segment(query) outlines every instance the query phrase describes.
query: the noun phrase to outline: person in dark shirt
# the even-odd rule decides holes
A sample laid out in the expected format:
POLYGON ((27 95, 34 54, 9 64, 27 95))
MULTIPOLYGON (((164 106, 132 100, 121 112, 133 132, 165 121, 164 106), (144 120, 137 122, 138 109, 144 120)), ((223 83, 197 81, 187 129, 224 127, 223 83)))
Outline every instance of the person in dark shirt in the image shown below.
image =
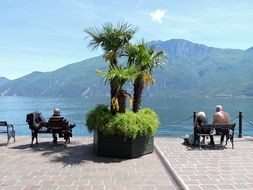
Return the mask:
POLYGON ((70 141, 70 136, 72 136, 71 130, 75 125, 70 124, 67 119, 62 116, 61 117, 61 112, 59 108, 56 108, 55 107, 53 115, 48 119, 49 126, 50 124, 53 129, 52 130, 53 143, 57 143, 57 133, 59 133, 59 137, 63 137, 64 135, 64 138, 68 144, 70 141), (61 126, 60 130, 56 130, 59 125, 61 125, 60 128, 61 126))
MULTIPOLYGON (((200 130, 200 126, 203 124, 207 124, 208 123, 207 118, 205 113, 201 111, 202 112, 198 112, 196 116, 195 122, 195 126, 194 130, 195 138, 194 143, 195 145, 196 141, 199 141, 199 143, 201 143, 200 140, 200 137, 197 135, 199 130, 200 130)), ((210 135, 210 144, 213 145, 214 145, 214 140, 212 135, 210 135)), ((202 143, 205 143, 205 136, 202 136, 203 140, 202 139, 202 143)), ((207 133, 211 132, 209 131, 205 132, 207 133)))

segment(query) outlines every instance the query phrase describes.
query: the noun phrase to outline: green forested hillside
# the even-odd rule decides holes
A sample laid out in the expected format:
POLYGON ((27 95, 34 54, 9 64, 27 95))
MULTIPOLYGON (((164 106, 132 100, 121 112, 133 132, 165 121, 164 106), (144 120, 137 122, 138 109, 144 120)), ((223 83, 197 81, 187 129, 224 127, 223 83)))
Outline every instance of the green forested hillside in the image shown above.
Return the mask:
MULTIPOLYGON (((253 49, 244 50, 234 49, 222 49, 209 47, 197 44, 184 40, 171 40, 167 41, 153 41, 149 44, 156 45, 157 49, 166 51, 168 56, 168 63, 161 69, 157 69, 154 73, 156 80, 156 85, 150 87, 146 91, 148 96, 158 95, 163 96, 239 96, 243 95, 248 96, 253 96, 253 49)), ((109 88, 104 83, 103 79, 96 75, 96 69, 106 70, 107 66, 102 57, 96 57, 66 66, 55 71, 43 73, 41 72, 35 72, 15 80, 0 80, 0 95, 44 96, 97 96, 109 94, 109 88)), ((127 87, 131 90, 131 86, 127 87)))

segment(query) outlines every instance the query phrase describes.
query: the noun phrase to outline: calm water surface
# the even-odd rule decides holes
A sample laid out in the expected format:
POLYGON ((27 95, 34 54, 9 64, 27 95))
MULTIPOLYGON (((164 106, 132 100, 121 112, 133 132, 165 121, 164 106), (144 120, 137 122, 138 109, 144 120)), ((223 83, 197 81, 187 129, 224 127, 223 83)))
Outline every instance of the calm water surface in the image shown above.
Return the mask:
MULTIPOLYGON (((239 111, 243 111, 243 135, 253 135, 253 98, 167 98, 156 97, 152 98, 143 98, 143 107, 149 107, 158 113, 161 123, 156 136, 183 136, 192 132, 192 119, 193 111, 204 111, 207 115, 210 122, 212 121, 212 115, 217 104, 223 105, 225 111, 229 112, 232 121, 237 123, 236 134, 238 131, 238 115, 239 111)), ((46 119, 52 114, 54 108, 57 107, 61 108, 63 114, 67 119, 76 124, 76 126, 73 131, 75 136, 85 136, 90 135, 86 128, 85 123, 86 123, 85 118, 87 112, 99 103, 106 104, 110 101, 108 97, 76 98, 60 98, 38 97, 0 97, 0 120, 6 120, 10 123, 14 124, 17 135, 30 135, 30 131, 28 126, 26 123, 26 114, 36 111, 40 111, 46 119)))

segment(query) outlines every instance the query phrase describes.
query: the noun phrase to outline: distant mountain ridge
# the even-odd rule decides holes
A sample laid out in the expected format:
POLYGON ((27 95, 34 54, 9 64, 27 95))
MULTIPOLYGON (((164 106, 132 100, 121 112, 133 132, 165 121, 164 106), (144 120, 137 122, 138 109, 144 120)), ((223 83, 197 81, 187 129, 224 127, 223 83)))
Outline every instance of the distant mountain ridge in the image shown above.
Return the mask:
POLYGON ((4 77, 0 77, 0 86, 10 81, 8 80, 10 79, 8 79, 4 77))
MULTIPOLYGON (((205 45, 193 43, 189 41, 180 39, 175 39, 166 41, 151 41, 149 45, 155 45, 157 49, 166 51, 168 58, 168 62, 162 69, 154 70, 154 75, 156 79, 156 85, 147 89, 145 94, 149 96, 205 96, 253 96, 253 77, 252 73, 253 67, 253 47, 246 50, 234 49, 223 49, 205 46, 205 45)), ((100 96, 109 95, 109 86, 105 85, 101 77, 96 75, 96 69, 106 70, 108 65, 101 56, 74 63, 51 72, 35 72, 20 78, 13 80, 5 80, 0 77, 0 95, 3 96, 68 96, 100 96)))
POLYGON ((249 52, 253 52, 253 47, 249 48, 245 51, 249 52))

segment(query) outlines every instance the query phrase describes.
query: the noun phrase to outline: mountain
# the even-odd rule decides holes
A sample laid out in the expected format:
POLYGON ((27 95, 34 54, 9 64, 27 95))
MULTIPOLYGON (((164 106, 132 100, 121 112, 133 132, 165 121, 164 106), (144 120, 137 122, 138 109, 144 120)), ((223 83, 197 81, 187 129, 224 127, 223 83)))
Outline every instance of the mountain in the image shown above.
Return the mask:
POLYGON ((253 47, 249 48, 245 51, 253 53, 253 47))
POLYGON ((0 95, 3 96, 79 96, 92 95, 96 95, 95 88, 102 88, 105 92, 107 87, 104 87, 102 79, 96 75, 96 68, 102 69, 106 69, 106 65, 102 57, 97 57, 68 65, 57 70, 50 72, 37 72, 37 71, 17 79, 9 81, 0 87, 0 95))
POLYGON ((5 83, 9 82, 9 79, 8 79, 4 77, 0 77, 0 86, 4 85, 5 83))
MULTIPOLYGON (((158 69, 153 72, 156 79, 156 86, 152 86, 145 90, 145 95, 152 96, 154 95, 167 96, 253 96, 253 76, 251 72, 253 69, 253 49, 242 50, 238 49, 224 49, 216 48, 190 42, 190 41, 178 39, 164 41, 151 41, 149 45, 155 45, 158 50, 163 50, 167 52, 168 62, 162 69, 158 69)), ((102 56, 99 56, 66 66, 51 72, 34 72, 18 79, 5 81, 2 85, 0 80, 0 95, 5 96, 11 96, 15 95, 22 96, 92 96, 109 95, 109 85, 104 85, 104 81, 101 77, 96 75, 96 69, 106 70, 109 63, 105 63, 102 56)), ((133 88, 129 85, 129 89, 133 88)))
POLYGON ((159 83, 156 89, 159 89, 159 94, 164 95, 169 94, 172 96, 229 96, 234 95, 241 96, 239 95, 253 96, 253 82, 253 76, 251 72, 253 68, 253 52, 246 50, 247 51, 236 49, 223 49, 215 48, 193 43, 185 40, 170 40, 165 42, 157 41, 150 42, 153 44, 160 50, 165 50, 168 55, 168 63, 160 73, 156 72, 159 83))

